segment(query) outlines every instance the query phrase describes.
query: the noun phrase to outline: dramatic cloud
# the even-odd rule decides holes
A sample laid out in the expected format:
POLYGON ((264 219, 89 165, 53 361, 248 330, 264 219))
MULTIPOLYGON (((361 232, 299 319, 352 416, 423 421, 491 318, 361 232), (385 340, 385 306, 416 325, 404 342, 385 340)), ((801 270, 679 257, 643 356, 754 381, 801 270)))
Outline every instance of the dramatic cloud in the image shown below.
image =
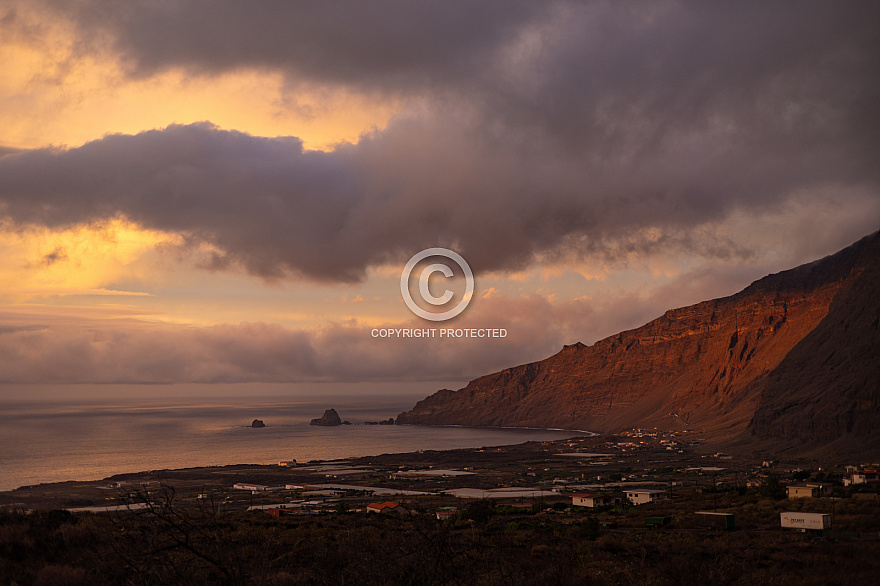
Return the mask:
POLYGON ((513 153, 495 150, 455 130, 426 125, 424 121, 403 119, 386 131, 330 153, 303 150, 296 139, 265 139, 217 129, 208 125, 174 126, 133 136, 111 136, 68 151, 45 149, 0 158, 0 211, 17 221, 59 227, 122 215, 146 228, 182 234, 192 243, 206 242, 216 246, 215 269, 237 261, 259 276, 279 277, 291 272, 322 280, 358 280, 369 266, 404 258, 414 251, 433 245, 453 246, 465 253, 476 270, 515 268, 531 262, 536 254, 562 249, 612 253, 619 247, 639 249, 675 245, 706 256, 738 254, 733 242, 706 242, 692 230, 740 208, 766 210, 787 201, 795 191, 839 181, 833 168, 824 178, 816 166, 795 176, 785 160, 764 162, 772 188, 757 180, 747 188, 736 178, 747 159, 746 152, 724 163, 693 156, 687 168, 664 168, 662 180, 656 174, 637 175, 602 164, 579 164, 562 154, 551 158, 545 152, 513 153), (691 173, 709 165, 712 172, 691 173))
POLYGON ((880 7, 866 2, 802 2, 795 6, 757 1, 731 4, 691 2, 576 2, 464 1, 290 2, 281 0, 254 5, 246 0, 156 2, 83 0, 48 2, 76 27, 79 52, 108 51, 128 64, 132 75, 143 76, 178 67, 196 74, 214 74, 251 67, 283 72, 292 84, 340 85, 363 91, 423 95, 486 106, 484 114, 501 117, 505 124, 589 148, 630 157, 684 140, 697 150, 735 139, 770 149, 797 146, 800 140, 838 138, 877 145, 878 123, 872 113, 877 105, 880 32, 876 28, 880 7))
MULTIPOLYGON (((296 138, 259 138, 202 124, 107 138, 68 150, 39 149, 0 157, 0 212, 18 222, 58 226, 121 215, 148 228, 184 234, 192 244, 207 242, 219 251, 211 265, 219 270, 234 262, 265 278, 300 274, 316 280, 351 281, 362 278, 366 269, 432 245, 456 246, 479 270, 516 269, 553 255, 602 254, 675 246, 706 257, 752 256, 734 240, 707 239, 705 227, 742 211, 759 215, 828 188, 878 195, 880 34, 877 8, 867 3, 799 5, 795 10, 761 2, 747 5, 568 2, 479 4, 456 2, 305 3, 191 2, 99 2, 49 3, 77 29, 81 51, 106 50, 120 57, 136 77, 176 68, 203 75, 250 67, 282 71, 292 84, 336 84, 358 91, 407 95, 417 100, 383 130, 329 153, 304 151, 296 138)), ((14 29, 17 19, 11 11, 4 20, 14 29)))
MULTIPOLYGON (((75 102, 101 86, 90 113, 107 101, 125 113, 123 98, 154 81, 183 104, 187 88, 199 88, 197 103, 254 75, 277 94, 250 103, 265 110, 297 109, 298 97, 347 96, 382 111, 381 127, 326 152, 305 149, 300 138, 228 128, 158 109, 162 128, 122 134, 109 121, 80 136, 103 137, 74 147, 0 148, 0 238, 2 297, 16 301, 149 290, 162 316, 162 288, 153 279, 163 266, 132 268, 141 252, 173 249, 231 281, 238 270, 300 290, 265 315, 322 311, 314 298, 382 299, 389 311, 361 312, 351 323, 333 316, 311 331, 264 323, 196 327, 96 318, 78 321, 12 312, 0 317, 0 381, 112 382, 346 380, 399 380, 464 378, 553 354, 563 343, 586 342, 646 322, 670 307, 736 291, 750 280, 843 247, 880 226, 880 6, 866 2, 737 3, 602 1, 375 2, 10 0, 0 10, 0 51, 19 65, 3 82, 1 99, 16 113, 50 85, 61 94, 77 78, 75 102), (512 336, 497 343, 375 340, 365 324, 400 319, 379 280, 341 289, 402 264, 415 251, 441 245, 462 252, 478 275, 504 283, 467 313, 467 327, 506 327, 512 336), (560 270, 569 269, 567 299, 557 300, 551 284, 512 285, 515 276, 560 270), (103 225, 129 226, 124 239, 91 237, 103 225), (609 273, 616 282, 603 289, 592 285, 609 273)), ((42 118, 35 114, 14 145, 48 144, 44 139, 24 140, 42 118)), ((175 302, 199 304, 191 281, 175 302)), ((256 304, 252 290, 234 294, 243 306, 256 304)), ((238 88, 234 104, 247 103, 247 89, 238 88)))
POLYGON ((146 76, 165 69, 182 67, 198 73, 215 73, 244 68, 271 68, 287 72, 292 82, 309 81, 411 91, 414 85, 445 85, 472 76, 480 62, 485 62, 520 31, 546 18, 547 7, 523 0, 485 0, 476 5, 465 0, 428 0, 416 3, 398 0, 320 2, 262 1, 258 6, 246 0, 223 1, 197 0, 158 3, 147 0, 85 1, 72 3, 50 1, 45 3, 77 26, 80 50, 92 52, 107 48, 120 55, 129 66, 133 75, 146 76))

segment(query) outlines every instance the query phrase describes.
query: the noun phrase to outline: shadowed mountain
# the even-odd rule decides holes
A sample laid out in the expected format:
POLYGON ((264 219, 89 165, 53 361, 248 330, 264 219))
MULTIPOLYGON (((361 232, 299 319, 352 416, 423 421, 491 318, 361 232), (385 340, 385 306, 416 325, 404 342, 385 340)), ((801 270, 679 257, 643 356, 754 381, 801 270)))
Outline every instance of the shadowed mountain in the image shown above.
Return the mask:
POLYGON ((823 448, 838 453, 871 451, 880 447, 880 435, 875 430, 880 429, 880 265, 876 261, 867 266, 850 285, 834 297, 826 317, 791 350, 777 367, 756 386, 762 397, 744 439, 767 439, 779 448, 823 448))
POLYGON ((877 405, 880 365, 878 339, 878 277, 880 273, 880 233, 876 233, 827 258, 760 279, 737 294, 670 311, 642 327, 617 334, 588 346, 577 343, 546 359, 481 377, 457 391, 442 390, 417 403, 411 411, 398 415, 398 423, 552 427, 608 432, 638 426, 705 431, 718 440, 782 440, 792 448, 869 435, 880 421, 877 405))

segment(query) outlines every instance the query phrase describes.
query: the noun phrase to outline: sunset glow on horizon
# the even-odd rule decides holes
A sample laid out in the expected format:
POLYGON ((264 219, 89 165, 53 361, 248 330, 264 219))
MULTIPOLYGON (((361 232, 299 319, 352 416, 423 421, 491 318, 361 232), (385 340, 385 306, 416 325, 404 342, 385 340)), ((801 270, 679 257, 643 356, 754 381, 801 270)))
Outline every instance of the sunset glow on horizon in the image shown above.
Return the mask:
POLYGON ((656 318, 668 309, 735 293, 755 279, 832 253, 880 227, 878 155, 875 23, 806 9, 793 23, 785 9, 756 4, 754 19, 732 18, 728 8, 671 4, 491 3, 477 12, 464 3, 395 6, 393 20, 380 7, 277 4, 273 13, 233 0, 207 13, 198 4, 10 2, 0 10, 0 383, 112 382, 135 383, 461 380, 546 356, 578 341, 589 343, 656 318), (511 335, 500 341, 376 341, 370 327, 424 327, 401 300, 398 282, 405 261, 420 250, 439 246, 456 250, 472 264, 476 277, 475 300, 455 322, 460 327, 505 327, 511 335))

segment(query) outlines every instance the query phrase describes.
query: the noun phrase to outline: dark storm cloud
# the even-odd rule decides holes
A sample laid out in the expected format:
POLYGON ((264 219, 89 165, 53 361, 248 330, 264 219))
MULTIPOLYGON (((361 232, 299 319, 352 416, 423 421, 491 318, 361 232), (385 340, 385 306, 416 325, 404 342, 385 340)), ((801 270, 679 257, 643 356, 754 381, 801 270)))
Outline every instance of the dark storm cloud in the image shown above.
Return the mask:
MULTIPOLYGON (((206 124, 180 126, 128 136, 110 136, 71 150, 38 150, 0 158, 0 212, 17 221, 58 227, 122 215, 148 228, 182 233, 189 243, 208 242, 218 249, 210 263, 215 270, 239 263, 253 274, 273 278, 295 273, 319 280, 357 280, 368 267, 392 260, 400 261, 426 246, 441 245, 459 249, 477 270, 520 268, 541 253, 546 259, 566 251, 621 257, 651 249, 680 249, 711 257, 749 256, 748 250, 688 233, 691 226, 719 219, 736 206, 772 206, 776 191, 756 182, 745 193, 737 187, 737 177, 749 156, 745 152, 725 165, 693 156, 687 168, 664 168, 662 187, 656 173, 634 174, 629 169, 578 161, 563 153, 495 151, 489 143, 467 135, 467 128, 422 118, 399 120, 384 132, 330 153, 303 150, 297 139, 266 139, 218 129, 206 124), (664 231, 659 237, 643 233, 650 226, 664 231)), ((784 186, 787 191, 828 179, 814 169, 805 169, 803 176, 789 178, 784 186)), ((787 156, 762 162, 779 173, 786 171, 787 156)))
POLYGON ((780 131, 801 129, 775 138, 772 147, 789 146, 817 130, 857 133, 875 145, 879 122, 871 114, 876 106, 880 7, 870 2, 729 3, 632 1, 610 2, 481 0, 298 2, 279 0, 255 4, 246 0, 204 0, 171 2, 82 0, 49 3, 79 28, 81 51, 93 51, 107 45, 140 76, 176 67, 198 73, 217 73, 253 67, 284 71, 291 83, 328 83, 381 92, 410 93, 428 92, 479 103, 514 126, 533 124, 553 136, 575 143, 633 155, 659 147, 673 133, 700 132, 733 133, 739 139, 768 138, 765 123, 780 131))
POLYGON ((84 0, 71 3, 64 0, 46 3, 77 25, 80 32, 80 50, 93 51, 108 43, 130 66, 132 75, 144 76, 176 66, 203 73, 217 73, 243 68, 270 68, 287 72, 292 81, 307 80, 410 90, 413 84, 432 84, 470 76, 479 61, 483 61, 520 28, 543 18, 546 9, 541 4, 524 0, 484 0, 478 3, 465 0, 392 0, 316 2, 307 1, 267 0, 257 3, 246 0, 187 0, 161 3, 149 0, 84 0))
MULTIPOLYGON (((219 250, 208 264, 216 270, 240 263, 254 274, 276 278, 292 273, 324 280, 356 280, 369 267, 433 245, 456 247, 478 270, 519 268, 536 259, 576 253, 620 258, 660 247, 716 257, 752 257, 752 251, 699 230, 738 211, 760 215, 828 186, 878 196, 880 77, 879 8, 870 3, 662 3, 619 2, 489 3, 427 2, 412 3, 90 2, 51 3, 77 26, 81 51, 110 47, 139 77, 175 67, 202 75, 256 67, 284 73, 290 84, 330 84, 356 90, 418 97, 419 104, 393 120, 386 129, 329 153, 303 151, 299 140, 258 138, 201 124, 107 138, 70 150, 41 150, 0 157, 0 211, 14 220, 58 226, 122 214, 150 228, 180 232, 193 244, 209 242, 219 250)), ((876 206, 865 213, 867 223, 876 222, 876 206)))

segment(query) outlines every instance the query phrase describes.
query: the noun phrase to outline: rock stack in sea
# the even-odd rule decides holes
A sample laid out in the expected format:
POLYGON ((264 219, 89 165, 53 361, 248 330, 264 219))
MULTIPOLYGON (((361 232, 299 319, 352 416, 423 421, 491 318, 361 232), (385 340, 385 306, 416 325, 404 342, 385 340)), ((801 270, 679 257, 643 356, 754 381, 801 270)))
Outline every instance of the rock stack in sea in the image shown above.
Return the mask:
POLYGON ((309 425, 326 426, 338 426, 343 424, 343 423, 335 409, 330 409, 326 410, 321 418, 312 419, 309 425))

